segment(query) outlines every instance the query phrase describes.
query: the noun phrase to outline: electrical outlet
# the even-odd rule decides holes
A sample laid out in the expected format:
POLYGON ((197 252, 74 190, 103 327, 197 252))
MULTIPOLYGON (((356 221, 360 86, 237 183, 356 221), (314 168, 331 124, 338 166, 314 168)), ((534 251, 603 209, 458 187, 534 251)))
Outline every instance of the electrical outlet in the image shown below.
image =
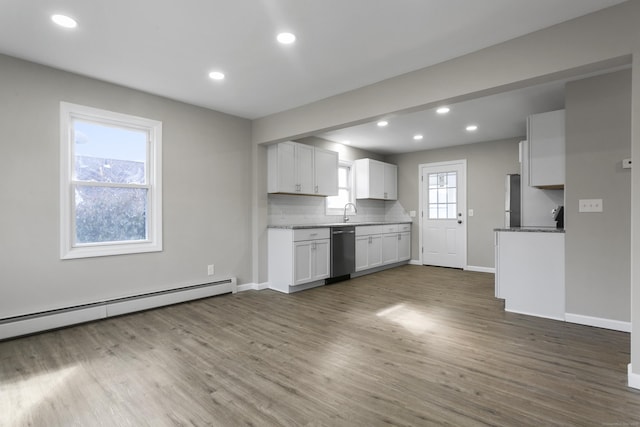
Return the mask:
POLYGON ((579 212, 603 212, 603 199, 579 199, 579 212))
POLYGON ((214 275, 214 265, 212 264, 207 266, 208 270, 208 275, 210 276, 214 275))

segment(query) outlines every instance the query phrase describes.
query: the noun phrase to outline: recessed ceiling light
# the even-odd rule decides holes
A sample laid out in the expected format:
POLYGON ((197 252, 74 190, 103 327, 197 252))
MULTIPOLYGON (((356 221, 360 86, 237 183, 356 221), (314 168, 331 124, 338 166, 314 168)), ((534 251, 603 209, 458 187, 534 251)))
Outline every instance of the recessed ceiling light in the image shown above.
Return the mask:
POLYGON ((343 144, 348 145, 352 144, 351 143, 351 141, 349 140, 345 140, 344 139, 343 144))
POLYGON ((382 127, 384 127, 388 125, 388 122, 384 120, 377 122, 377 126, 382 127))
POLYGON ((439 114, 446 114, 451 111, 449 107, 441 107, 436 110, 436 112, 439 114))
POLYGON ((279 33, 277 36, 277 41, 282 44, 291 44, 295 42, 296 38, 296 36, 292 33, 286 32, 282 32, 284 33, 279 33))
POLYGON ((77 22, 72 18, 68 16, 59 14, 55 14, 51 16, 51 20, 58 25, 63 27, 66 28, 73 28, 77 27, 77 22))
POLYGON ((423 135, 419 134, 417 134, 413 136, 413 139, 416 140, 421 140, 423 139, 423 135))
POLYGON ((478 126, 476 125, 470 125, 466 127, 466 129, 468 132, 472 132, 477 130, 478 128, 478 126))
POLYGON ((214 80, 223 80, 225 77, 224 73, 218 71, 214 71, 209 73, 209 77, 214 80))

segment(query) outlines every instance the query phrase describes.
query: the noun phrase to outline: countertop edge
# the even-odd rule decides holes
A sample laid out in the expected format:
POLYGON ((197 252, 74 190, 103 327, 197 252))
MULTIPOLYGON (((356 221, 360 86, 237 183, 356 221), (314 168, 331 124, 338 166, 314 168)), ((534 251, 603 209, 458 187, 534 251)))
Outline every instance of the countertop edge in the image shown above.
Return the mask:
POLYGON ((403 224, 412 224, 412 221, 386 221, 382 222, 377 222, 341 223, 313 224, 297 224, 275 225, 268 225, 267 228, 270 229, 299 229, 322 228, 326 228, 342 226, 371 226, 380 225, 403 224))

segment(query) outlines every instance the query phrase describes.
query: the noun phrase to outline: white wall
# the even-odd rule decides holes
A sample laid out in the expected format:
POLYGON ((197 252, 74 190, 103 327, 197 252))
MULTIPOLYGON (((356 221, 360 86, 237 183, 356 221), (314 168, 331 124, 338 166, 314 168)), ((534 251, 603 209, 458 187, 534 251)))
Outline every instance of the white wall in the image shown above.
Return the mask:
POLYGON ((240 282, 251 281, 251 164, 250 121, 150 95, 144 93, 0 55, 0 128, 2 132, 0 147, 0 221, 2 232, 0 248, 0 318, 193 284, 203 283, 229 276, 237 276, 240 282), (59 101, 66 101, 163 121, 163 177, 164 251, 156 253, 104 257, 61 261, 59 256, 59 101), (216 266, 216 276, 207 276, 207 263, 216 266))

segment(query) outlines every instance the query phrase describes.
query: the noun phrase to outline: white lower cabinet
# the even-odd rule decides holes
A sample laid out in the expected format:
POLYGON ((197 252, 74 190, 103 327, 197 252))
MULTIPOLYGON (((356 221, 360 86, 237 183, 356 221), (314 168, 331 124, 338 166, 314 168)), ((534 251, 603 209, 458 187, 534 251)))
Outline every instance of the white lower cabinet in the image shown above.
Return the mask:
POLYGON ((529 232, 497 231, 495 237, 496 270, 495 279, 496 297, 505 300, 505 310, 518 313, 561 320, 565 320, 564 247, 564 233, 558 232, 529 232))
MULTIPOLYGON (((411 256, 411 235, 410 231, 406 232, 400 232, 398 235, 398 261, 403 261, 410 260, 411 256)), ((406 226, 410 229, 410 225, 406 226)))
POLYGON ((385 224, 387 225, 364 226, 356 226, 356 272, 362 271, 409 260, 410 258, 410 224, 385 224))
POLYGON ((269 229, 268 235, 269 241, 268 246, 269 288, 287 293, 293 292, 324 284, 324 280, 330 276, 330 228, 296 229, 275 229, 269 229))
POLYGON ((321 239, 323 240, 303 241, 294 242, 294 280, 293 286, 295 286, 329 277, 330 267, 330 239, 321 239))

